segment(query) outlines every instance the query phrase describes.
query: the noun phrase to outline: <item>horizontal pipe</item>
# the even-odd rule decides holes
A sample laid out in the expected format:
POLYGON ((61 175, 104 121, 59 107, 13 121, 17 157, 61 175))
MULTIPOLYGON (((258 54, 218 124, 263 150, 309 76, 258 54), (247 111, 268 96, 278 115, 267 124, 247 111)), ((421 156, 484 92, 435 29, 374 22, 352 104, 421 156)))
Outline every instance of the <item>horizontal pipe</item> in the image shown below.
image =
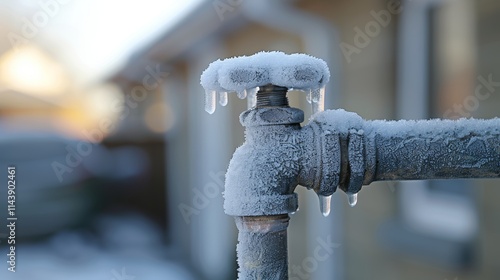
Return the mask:
POLYGON ((367 127, 371 128, 368 137, 371 148, 375 153, 375 169, 373 181, 388 180, 409 180, 432 179, 465 178, 500 178, 500 118, 488 120, 462 119, 457 121, 447 120, 401 121, 369 121, 367 127))

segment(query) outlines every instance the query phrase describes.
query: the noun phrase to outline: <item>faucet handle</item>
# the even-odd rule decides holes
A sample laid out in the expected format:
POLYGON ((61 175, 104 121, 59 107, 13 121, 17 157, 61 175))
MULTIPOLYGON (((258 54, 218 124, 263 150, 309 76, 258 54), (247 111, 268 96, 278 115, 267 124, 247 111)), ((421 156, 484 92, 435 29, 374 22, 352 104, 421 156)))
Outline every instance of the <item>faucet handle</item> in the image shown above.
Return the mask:
POLYGON ((323 60, 304 54, 287 54, 275 51, 273 52, 260 52, 250 56, 240 56, 212 62, 201 76, 201 84, 205 90, 205 110, 211 114, 215 112, 218 95, 220 105, 225 106, 228 102, 228 92, 236 92, 240 99, 247 98, 248 110, 258 106, 257 101, 261 87, 272 85, 302 91, 307 94, 307 101, 312 104, 314 113, 324 110, 324 100, 325 86, 331 76, 327 65, 323 60))

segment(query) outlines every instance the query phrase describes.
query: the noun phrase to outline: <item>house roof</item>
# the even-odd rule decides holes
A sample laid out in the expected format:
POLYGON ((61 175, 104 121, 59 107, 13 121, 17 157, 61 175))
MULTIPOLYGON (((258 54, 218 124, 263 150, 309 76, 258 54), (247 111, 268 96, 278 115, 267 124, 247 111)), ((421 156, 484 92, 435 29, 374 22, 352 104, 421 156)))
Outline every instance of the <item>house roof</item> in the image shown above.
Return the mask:
POLYGON ((224 6, 226 10, 221 10, 216 7, 217 3, 230 4, 220 1, 203 1, 190 13, 176 24, 167 30, 159 37, 150 44, 134 53, 130 58, 126 65, 117 73, 109 79, 116 81, 124 78, 134 80, 143 76, 144 71, 144 67, 152 62, 169 63, 177 61, 185 57, 194 49, 204 41, 233 31, 240 28, 249 22, 242 14, 239 6, 224 6))

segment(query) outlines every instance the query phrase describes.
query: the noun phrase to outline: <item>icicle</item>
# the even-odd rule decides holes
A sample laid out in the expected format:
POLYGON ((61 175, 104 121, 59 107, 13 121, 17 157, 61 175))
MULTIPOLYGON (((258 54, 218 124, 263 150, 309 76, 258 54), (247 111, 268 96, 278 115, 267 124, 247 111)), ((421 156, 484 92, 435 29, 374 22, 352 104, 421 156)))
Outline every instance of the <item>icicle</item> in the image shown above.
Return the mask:
POLYGON ((220 105, 225 106, 228 104, 228 93, 226 92, 219 92, 219 101, 220 105))
POLYGON ((357 203, 357 198, 358 194, 356 193, 347 193, 348 198, 348 202, 351 207, 354 207, 357 203))
POLYGON ((316 103, 317 102, 319 101, 320 97, 320 89, 314 89, 312 92, 312 102, 316 103))
POLYGON ((257 88, 253 88, 248 91, 247 102, 247 109, 251 109, 255 107, 256 105, 257 100, 256 95, 259 89, 259 87, 255 87, 257 88))
POLYGON ((309 89, 306 94, 306 99, 309 104, 313 103, 312 102, 312 89, 309 89))
POLYGON ((247 90, 245 89, 239 91, 237 91, 237 94, 238 98, 243 99, 247 97, 247 90))
POLYGON ((212 90, 206 90, 205 93, 205 111, 209 113, 209 114, 213 114, 215 112, 216 106, 216 91, 212 90))
POLYGON ((323 87, 319 89, 314 89, 312 95, 312 104, 313 114, 324 111, 324 101, 325 87, 323 87))
POLYGON ((322 213, 324 217, 326 217, 330 214, 331 202, 332 195, 328 196, 318 195, 320 204, 320 210, 322 213))
POLYGON ((313 91, 312 100, 313 103, 317 102, 324 103, 325 89, 324 85, 322 88, 316 89, 313 91))

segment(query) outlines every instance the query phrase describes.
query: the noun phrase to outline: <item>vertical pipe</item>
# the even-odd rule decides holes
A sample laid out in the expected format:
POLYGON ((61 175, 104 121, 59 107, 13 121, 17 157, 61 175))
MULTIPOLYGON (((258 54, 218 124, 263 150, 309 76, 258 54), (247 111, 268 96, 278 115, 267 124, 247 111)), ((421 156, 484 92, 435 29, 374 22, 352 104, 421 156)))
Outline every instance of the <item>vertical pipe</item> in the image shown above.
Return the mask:
MULTIPOLYGON (((337 108, 341 105, 342 55, 339 48, 333 47, 339 45, 341 41, 339 33, 336 26, 315 14, 297 8, 289 1, 278 1, 254 0, 244 2, 243 14, 248 18, 266 26, 292 34, 298 34, 304 43, 304 51, 322 59, 330 66, 331 79, 326 89, 327 95, 324 104, 325 108, 337 108)), ((344 218, 342 212, 341 196, 334 196, 331 216, 328 220, 317 214, 317 195, 309 195, 304 197, 301 208, 304 214, 296 215, 296 223, 300 224, 303 216, 305 226, 297 227, 298 231, 293 234, 302 238, 306 235, 310 237, 325 236, 331 236, 335 239, 339 240, 343 239, 344 218), (314 231, 307 230, 314 229, 314 231)), ((337 249, 328 260, 318 264, 318 268, 309 274, 311 279, 345 279, 343 262, 344 256, 343 249, 337 249)), ((298 250, 292 253, 299 266, 305 258, 313 255, 315 249, 318 245, 315 238, 307 238, 306 250, 302 252, 298 250)), ((294 245, 296 249, 301 247, 294 245)))
POLYGON ((284 215, 245 217, 235 217, 236 224, 239 231, 237 249, 239 270, 238 277, 239 280, 288 280, 287 232, 287 228, 289 223, 289 215, 284 215))

